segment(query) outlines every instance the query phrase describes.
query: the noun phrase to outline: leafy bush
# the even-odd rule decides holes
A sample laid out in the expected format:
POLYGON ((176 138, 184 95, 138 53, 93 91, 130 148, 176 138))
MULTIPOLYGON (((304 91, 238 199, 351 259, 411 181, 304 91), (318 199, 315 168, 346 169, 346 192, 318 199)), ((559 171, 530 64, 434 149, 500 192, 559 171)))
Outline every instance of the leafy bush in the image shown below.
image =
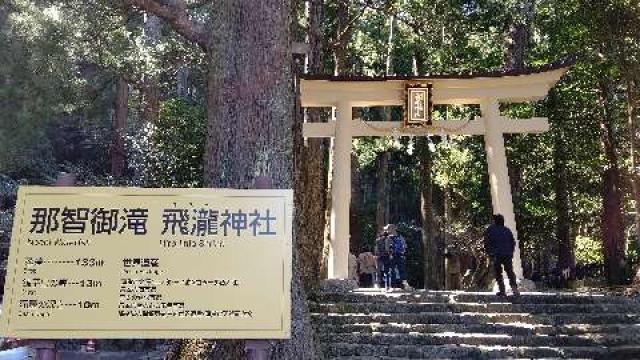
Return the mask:
POLYGON ((206 118, 205 109, 199 105, 193 105, 182 99, 173 99, 162 103, 160 114, 155 130, 150 138, 154 150, 153 159, 155 165, 152 171, 153 178, 159 186, 170 187, 200 187, 203 183, 203 162, 206 127, 206 118))
POLYGON ((576 259, 577 265, 604 265, 604 258, 602 244, 598 239, 592 237, 582 236, 577 236, 576 241, 576 259))

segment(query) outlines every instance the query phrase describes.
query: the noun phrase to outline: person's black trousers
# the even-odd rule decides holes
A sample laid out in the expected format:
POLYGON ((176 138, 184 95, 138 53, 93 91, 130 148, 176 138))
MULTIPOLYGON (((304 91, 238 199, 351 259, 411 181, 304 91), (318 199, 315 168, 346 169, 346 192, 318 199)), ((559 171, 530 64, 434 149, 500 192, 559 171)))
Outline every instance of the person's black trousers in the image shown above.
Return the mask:
POLYGON ((509 279, 509 282, 512 289, 517 289, 516 277, 514 271, 513 272, 512 256, 506 256, 498 255, 493 257, 493 261, 495 276, 500 292, 503 293, 505 292, 505 286, 503 277, 502 272, 504 266, 504 271, 506 272, 509 279))
POLYGON ((378 269, 378 283, 381 288, 385 288, 391 285, 391 261, 388 256, 383 255, 378 257, 378 263, 377 261, 378 269))

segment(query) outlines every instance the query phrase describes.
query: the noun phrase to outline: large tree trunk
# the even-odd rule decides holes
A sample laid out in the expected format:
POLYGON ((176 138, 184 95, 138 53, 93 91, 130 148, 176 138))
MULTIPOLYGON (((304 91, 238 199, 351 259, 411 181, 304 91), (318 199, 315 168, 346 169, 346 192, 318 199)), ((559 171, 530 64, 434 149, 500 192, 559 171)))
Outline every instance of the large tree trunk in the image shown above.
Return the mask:
MULTIPOLYGON (((559 269, 566 273, 568 270, 568 276, 566 280, 571 280, 575 279, 575 268, 576 264, 575 251, 575 244, 573 240, 571 228, 570 209, 569 186, 567 174, 567 161, 566 134, 563 123, 565 119, 557 118, 555 114, 558 110, 558 101, 556 91, 552 90, 549 96, 549 104, 553 112, 554 128, 552 133, 554 137, 554 153, 553 162, 555 194, 556 226, 556 237, 558 245, 558 265, 559 269)), ((563 116, 561 112, 558 116, 563 116)))
POLYGON ((337 32, 335 40, 333 44, 334 56, 334 75, 341 75, 349 72, 347 62, 347 51, 348 45, 351 39, 354 28, 350 14, 350 7, 348 1, 339 1, 337 5, 337 12, 336 16, 337 20, 337 32))
POLYGON ((111 151, 111 174, 115 177, 123 177, 126 164, 126 155, 125 142, 126 128, 128 113, 129 86, 124 77, 120 76, 117 81, 116 88, 115 110, 114 129, 114 136, 111 151))
MULTIPOLYGON (((377 189, 377 193, 376 223, 378 233, 380 233, 383 227, 390 222, 390 192, 389 163, 391 155, 389 150, 386 150, 378 156, 377 189)), ((393 72, 393 59, 392 55, 394 38, 395 16, 391 15, 389 18, 389 34, 387 44, 387 49, 385 75, 390 76, 393 72)), ((384 121, 391 121, 391 107, 383 107, 380 112, 384 121)))
MULTIPOLYGON (((419 158, 420 174, 420 203, 421 225, 422 229, 421 233, 423 249, 423 260, 424 288, 427 289, 439 290, 444 288, 445 282, 445 265, 443 239, 438 239, 437 234, 434 206, 433 205, 433 182, 432 178, 433 164, 433 156, 429 147, 428 137, 418 137, 416 141, 415 152, 419 158)), ((424 64, 424 60, 420 51, 414 52, 414 75, 418 75, 423 70, 424 64)))
POLYGON ((385 225, 389 223, 389 183, 388 178, 390 154, 388 150, 378 156, 377 163, 378 168, 377 175, 377 189, 376 194, 377 198, 376 219, 377 231, 380 232, 385 225))
POLYGON ((622 182, 617 155, 612 97, 612 90, 606 79, 600 79, 600 100, 602 108, 601 118, 602 140, 608 167, 604 170, 603 177, 604 188, 603 193, 603 208, 601 218, 601 230, 605 259, 605 272, 608 282, 613 285, 622 283, 624 278, 625 258, 625 245, 623 211, 623 197, 622 182))
POLYGON ((292 137, 294 101, 291 68, 289 20, 289 3, 276 0, 269 0, 257 2, 247 0, 241 1, 218 1, 216 8, 212 44, 209 57, 207 108, 208 116, 208 134, 205 157, 206 167, 206 183, 212 187, 250 188, 256 176, 271 176, 276 188, 292 188, 292 137))
MULTIPOLYGON (((144 75, 143 82, 143 119, 149 123, 156 123, 159 115, 160 107, 160 90, 157 76, 153 71, 149 71, 144 75)), ((161 33, 162 19, 152 14, 146 14, 146 20, 144 26, 146 40, 149 46, 154 46, 160 41, 161 33)))
MULTIPOLYGON (((257 176, 266 176, 272 179, 273 187, 284 189, 293 187, 293 155, 295 106, 294 87, 292 82, 291 25, 292 8, 290 1, 274 0, 253 1, 249 0, 223 0, 217 2, 213 18, 213 29, 208 58, 209 65, 207 103, 208 129, 205 158, 205 181, 209 187, 251 188, 257 176)), ((277 342, 271 353, 273 359, 308 359, 314 357, 314 353, 311 329, 306 314, 306 301, 300 280, 297 233, 294 228, 294 260, 292 290, 292 340, 277 342)), ((240 345, 234 344, 231 349, 213 353, 214 357, 233 358, 240 345)))
POLYGON ((567 150, 565 146, 563 131, 559 130, 562 134, 556 134, 554 141, 554 170, 555 192, 556 227, 556 235, 558 246, 558 266, 561 271, 569 273, 566 280, 571 280, 575 279, 575 268, 576 264, 575 253, 575 244, 571 235, 570 205, 567 172, 566 157, 567 150))
MULTIPOLYGON (((301 146, 299 160, 295 162, 301 171, 295 171, 299 177, 296 183, 296 194, 300 197, 299 206, 299 215, 296 219, 300 222, 298 239, 300 250, 301 273, 304 286, 309 291, 317 287, 321 279, 321 272, 317 270, 321 267, 324 238, 326 200, 325 195, 326 182, 325 139, 309 138, 306 142, 306 146, 301 146)), ((307 39, 309 46, 309 52, 306 59, 307 73, 312 74, 322 74, 323 55, 322 51, 323 45, 322 23, 324 16, 324 5, 322 0, 307 0, 306 5, 306 15, 308 24, 307 39)), ((306 112, 306 122, 323 122, 323 110, 319 108, 308 108, 306 112)))
POLYGON ((629 169, 631 183, 632 193, 635 205, 635 215, 634 213, 636 241, 639 249, 640 247, 640 171, 640 156, 638 153, 638 113, 637 109, 639 101, 637 81, 630 79, 627 82, 627 109, 630 150, 630 171, 629 169))
POLYGON ((360 191, 360 169, 357 157, 356 155, 352 153, 351 158, 351 177, 352 181, 351 186, 350 220, 350 252, 357 256, 361 252, 362 238, 362 229, 360 225, 360 215, 359 213, 361 208, 360 191))
POLYGON ((386 65, 385 72, 387 76, 391 75, 394 71, 393 62, 393 55, 392 57, 393 52, 394 32, 396 20, 395 16, 391 15, 389 18, 389 35, 388 37, 387 48, 386 65))
POLYGON ((432 205, 432 193, 433 189, 432 174, 433 161, 431 152, 428 145, 428 139, 421 137, 417 139, 416 147, 416 151, 420 159, 421 193, 421 206, 422 236, 424 264, 424 285, 425 289, 439 290, 443 288, 445 276, 444 269, 444 250, 437 236, 434 212, 432 205))
POLYGON ((527 51, 529 43, 531 28, 530 24, 535 14, 535 1, 527 0, 516 0, 513 5, 512 14, 513 19, 510 28, 509 32, 507 61, 506 68, 509 70, 519 71, 524 69, 526 60, 527 51))

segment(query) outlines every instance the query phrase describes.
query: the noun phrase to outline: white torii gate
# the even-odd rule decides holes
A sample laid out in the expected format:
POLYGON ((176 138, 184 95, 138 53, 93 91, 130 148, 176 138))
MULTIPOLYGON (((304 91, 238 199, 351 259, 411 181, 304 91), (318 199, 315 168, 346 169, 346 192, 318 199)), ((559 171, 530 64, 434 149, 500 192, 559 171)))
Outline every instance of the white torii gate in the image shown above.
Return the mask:
POLYGON ((480 104, 481 118, 473 119, 459 131, 461 121, 439 121, 437 127, 447 133, 467 135, 484 135, 493 211, 504 216, 506 225, 512 230, 516 239, 516 250, 514 256, 514 270, 518 278, 522 279, 522 266, 506 158, 503 133, 538 133, 547 131, 549 127, 547 118, 537 118, 517 120, 500 116, 499 104, 541 100, 569 68, 569 62, 560 62, 531 71, 502 73, 498 72, 473 75, 422 77, 389 77, 378 79, 355 77, 307 76, 301 79, 301 102, 303 107, 336 107, 336 120, 325 123, 304 123, 303 135, 307 138, 334 137, 331 224, 328 275, 329 279, 347 279, 350 231, 349 226, 351 186, 351 162, 352 138, 363 136, 416 136, 415 131, 404 131, 401 122, 376 122, 368 124, 352 118, 353 107, 396 106, 405 104, 405 85, 406 81, 425 80, 433 85, 433 104, 480 104))

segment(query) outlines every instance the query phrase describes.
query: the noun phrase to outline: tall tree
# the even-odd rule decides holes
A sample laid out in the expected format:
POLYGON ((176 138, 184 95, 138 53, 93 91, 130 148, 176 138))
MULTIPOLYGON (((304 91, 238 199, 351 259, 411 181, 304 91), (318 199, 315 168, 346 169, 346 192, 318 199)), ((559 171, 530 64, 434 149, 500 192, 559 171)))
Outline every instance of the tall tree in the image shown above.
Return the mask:
POLYGON ((624 233, 623 202, 623 185, 617 151, 617 136, 616 132, 612 85, 609 79, 600 74, 599 85, 599 91, 601 111, 600 116, 601 134, 607 165, 603 173, 603 208, 601 218, 601 229, 605 258, 605 274, 610 284, 621 284, 624 278, 625 260, 625 253, 626 247, 624 233))
MULTIPOLYGON (((378 158, 378 179, 376 192, 377 196, 376 221, 378 234, 384 226, 390 222, 390 192, 389 165, 391 154, 389 149, 385 148, 378 158)), ((393 56, 394 30, 396 23, 396 19, 393 14, 389 16, 389 31, 387 41, 385 63, 385 75, 388 76, 392 75, 394 71, 393 66, 393 56)), ((391 121, 391 108, 387 107, 380 108, 383 121, 391 121)))
POLYGON ((423 269, 424 273, 424 281, 425 289, 439 290, 443 289, 445 276, 444 271, 444 250, 437 235, 433 205, 433 179, 432 181, 433 156, 427 139, 421 136, 416 142, 416 149, 420 164, 420 204, 421 212, 423 253, 424 261, 423 269))
MULTIPOLYGON (((176 31, 189 40, 198 44, 206 54, 208 68, 207 81, 207 108, 208 128, 205 149, 205 184, 210 187, 251 188, 257 176, 271 177, 274 188, 291 188, 293 184, 293 151, 295 106, 292 74, 291 36, 292 6, 289 0, 268 0, 257 2, 249 0, 225 0, 216 2, 215 10, 208 23, 199 23, 190 16, 186 2, 182 0, 175 0, 167 4, 151 0, 130 0, 130 3, 162 18, 176 31)), ((294 233, 294 262, 292 290, 292 340, 279 342, 272 351, 272 357, 280 359, 304 359, 312 357, 310 325, 305 317, 305 300, 301 289, 295 228, 294 233)), ((237 355, 239 345, 233 345, 222 354, 215 354, 224 357, 237 355)))
MULTIPOLYGON (((299 168, 297 173, 296 187, 298 200, 296 205, 300 215, 295 218, 300 222, 298 237, 301 249, 300 258, 303 283, 308 290, 315 288, 321 280, 321 274, 318 270, 322 264, 324 240, 326 199, 326 163, 325 159, 326 143, 324 139, 311 138, 306 140, 306 145, 301 143, 299 156, 295 163, 299 168)), ((306 0, 307 40, 309 48, 306 58, 306 73, 311 74, 323 74, 324 53, 323 49, 324 45, 323 27, 324 15, 324 0, 306 0)), ((319 108, 310 108, 305 111, 306 122, 323 122, 323 110, 319 108)))
POLYGON ((535 13, 536 0, 514 0, 512 7, 512 20, 509 31, 508 43, 507 60, 506 69, 519 71, 524 69, 526 61, 527 51, 529 45, 531 33, 531 23, 535 13))
POLYGON ((115 113, 114 120, 114 137, 111 152, 111 172, 114 177, 122 177, 126 166, 126 154, 125 143, 126 129, 128 114, 129 85, 123 76, 118 76, 116 84, 115 113))
MULTIPOLYGON (((149 123, 156 123, 159 115, 160 107, 160 91, 157 70, 155 69, 150 69, 143 77, 143 119, 149 123)), ((152 14, 145 14, 144 32, 147 43, 151 47, 155 47, 159 42, 161 35, 162 19, 152 14)))
POLYGON ((391 155, 390 151, 385 149, 382 153, 380 153, 377 159, 377 165, 378 169, 377 174, 377 183, 376 194, 377 198, 376 215, 376 229, 379 234, 384 226, 390 222, 389 205, 390 192, 389 183, 389 163, 391 155))
POLYGON ((559 108, 557 91, 553 88, 549 96, 548 106, 552 109, 551 120, 555 126, 552 131, 553 139, 553 166, 555 198, 556 223, 555 227, 558 246, 558 267, 565 275, 568 280, 575 279, 575 268, 576 264, 575 253, 575 243, 571 235, 570 203, 569 190, 569 183, 567 171, 567 154, 569 150, 566 145, 566 132, 564 124, 567 120, 558 118, 564 115, 559 108))
POLYGON ((633 199, 637 210, 635 214, 636 236, 640 239, 640 204, 640 195, 637 191, 639 187, 637 174, 638 152, 637 117, 636 113, 637 103, 637 79, 640 72, 640 5, 633 1, 619 0, 621 1, 598 1, 585 3, 582 8, 586 23, 592 33, 593 41, 592 47, 595 51, 600 68, 598 72, 598 88, 600 96, 602 140, 607 166, 603 174, 604 188, 602 231, 605 253, 605 267, 609 282, 618 284, 622 281, 625 264, 626 239, 624 237, 624 220, 623 216, 624 200, 624 187, 617 148, 622 142, 616 119, 622 116, 618 113, 617 92, 626 87, 626 109, 630 156, 630 179, 633 199))

